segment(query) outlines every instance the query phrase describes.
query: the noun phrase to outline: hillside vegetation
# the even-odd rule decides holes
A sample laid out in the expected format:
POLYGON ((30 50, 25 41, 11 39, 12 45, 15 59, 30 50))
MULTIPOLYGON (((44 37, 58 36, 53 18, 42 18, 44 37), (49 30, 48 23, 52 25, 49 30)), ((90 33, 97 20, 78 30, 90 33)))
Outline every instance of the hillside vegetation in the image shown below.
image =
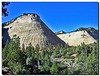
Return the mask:
MULTIPOLYGON (((64 74, 73 75, 79 75, 83 74, 88 75, 98 75, 99 73, 99 60, 98 47, 98 43, 95 42, 91 44, 87 45, 86 46, 83 42, 80 46, 73 47, 69 47, 67 43, 65 46, 58 44, 59 45, 55 47, 57 48, 53 48, 53 47, 50 43, 49 48, 47 48, 45 47, 40 50, 40 48, 38 44, 37 44, 35 48, 30 43, 29 46, 24 49, 24 44, 22 45, 22 49, 19 48, 20 42, 18 37, 13 37, 11 41, 9 42, 8 40, 3 50, 2 51, 2 67, 8 67, 13 73, 14 74, 18 75, 18 74, 22 75, 27 74, 44 74, 61 75, 66 75, 64 74)), ((3 74, 5 74, 4 71, 3 74)))
POLYGON ((91 28, 80 28, 72 32, 61 34, 56 35, 65 42, 69 44, 71 46, 76 46, 81 45, 81 43, 85 42, 83 43, 88 44, 98 41, 96 40, 98 40, 99 34, 98 30, 95 29, 95 28, 89 27, 91 28))

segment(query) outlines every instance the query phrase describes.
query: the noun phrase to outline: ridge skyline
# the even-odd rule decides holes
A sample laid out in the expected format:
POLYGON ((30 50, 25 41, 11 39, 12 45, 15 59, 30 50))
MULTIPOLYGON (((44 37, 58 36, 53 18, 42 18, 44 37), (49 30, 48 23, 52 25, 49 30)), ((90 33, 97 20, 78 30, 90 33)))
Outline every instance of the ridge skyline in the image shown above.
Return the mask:
POLYGON ((76 3, 72 2, 11 2, 9 6, 7 6, 8 11, 9 13, 7 17, 2 17, 2 22, 7 22, 12 19, 15 18, 23 13, 37 13, 45 23, 50 29, 52 29, 53 32, 57 32, 61 30, 63 30, 67 32, 72 31, 80 27, 93 27, 97 29, 98 29, 98 2, 74 2, 76 3))

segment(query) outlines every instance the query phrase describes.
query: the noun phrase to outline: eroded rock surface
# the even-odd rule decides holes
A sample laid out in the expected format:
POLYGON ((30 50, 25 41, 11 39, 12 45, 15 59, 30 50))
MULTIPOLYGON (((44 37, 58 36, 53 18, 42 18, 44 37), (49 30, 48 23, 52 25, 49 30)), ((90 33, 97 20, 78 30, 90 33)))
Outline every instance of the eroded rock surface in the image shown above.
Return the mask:
POLYGON ((66 43, 60 39, 60 38, 55 35, 56 34, 52 32, 40 18, 37 14, 29 13, 31 14, 24 14, 16 19, 15 21, 11 20, 12 21, 11 24, 9 20, 9 25, 4 27, 5 28, 9 28, 8 32, 10 37, 12 38, 14 34, 15 35, 19 36, 21 45, 20 45, 21 47, 23 43, 26 47, 27 46, 29 45, 30 42, 34 47, 35 47, 38 43, 40 47, 45 47, 43 46, 51 44, 55 46, 59 43, 64 45, 66 43))
POLYGON ((98 32, 96 31, 90 32, 83 30, 85 31, 80 31, 72 32, 64 34, 62 34, 56 35, 63 40, 63 41, 67 43, 71 46, 76 46, 81 45, 81 43, 85 42, 83 43, 88 44, 95 42, 97 42, 98 36, 98 32))

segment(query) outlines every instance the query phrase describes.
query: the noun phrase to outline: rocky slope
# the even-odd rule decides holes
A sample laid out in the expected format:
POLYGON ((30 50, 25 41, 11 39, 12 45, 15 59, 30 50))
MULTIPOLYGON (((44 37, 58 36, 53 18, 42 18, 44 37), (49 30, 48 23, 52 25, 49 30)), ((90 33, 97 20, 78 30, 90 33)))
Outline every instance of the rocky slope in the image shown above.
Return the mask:
POLYGON ((65 34, 65 32, 64 31, 60 31, 55 33, 56 35, 61 34, 65 34))
POLYGON ((84 42, 85 44, 89 44, 95 42, 97 42, 98 36, 98 31, 96 30, 92 30, 92 28, 88 28, 88 30, 84 29, 85 30, 81 29, 77 29, 76 31, 68 33, 62 34, 58 34, 57 36, 67 43, 71 46, 75 46, 79 45, 84 42))
MULTIPOLYGON (((7 29, 8 27, 8 33, 11 39, 13 36, 14 35, 15 35, 19 36, 21 45, 19 46, 21 47, 23 43, 25 46, 28 46, 30 42, 34 47, 35 47, 38 43, 41 48, 45 46, 46 45, 47 45, 51 44, 55 46, 59 43, 64 45, 66 43, 64 42, 60 39, 60 38, 55 35, 56 34, 52 32, 40 18, 37 14, 31 13, 27 14, 25 13, 20 16, 6 23, 8 25, 3 28, 7 29)), ((8 34, 3 34, 6 35, 8 34)))

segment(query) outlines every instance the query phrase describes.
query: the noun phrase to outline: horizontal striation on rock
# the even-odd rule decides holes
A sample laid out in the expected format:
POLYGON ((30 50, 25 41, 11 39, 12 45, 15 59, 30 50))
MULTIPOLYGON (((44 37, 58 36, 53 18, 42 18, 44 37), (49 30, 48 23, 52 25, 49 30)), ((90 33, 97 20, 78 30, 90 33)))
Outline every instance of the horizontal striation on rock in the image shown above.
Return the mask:
POLYGON ((7 26, 5 26, 5 28, 9 28, 8 32, 10 37, 11 37, 12 39, 13 35, 17 34, 15 35, 19 36, 21 45, 19 46, 21 47, 23 43, 25 46, 28 46, 30 42, 34 47, 38 44, 39 44, 40 48, 45 47, 43 46, 51 44, 55 46, 56 45, 59 43, 64 45, 66 43, 63 41, 52 32, 40 18, 37 14, 29 14, 25 15, 27 14, 23 15, 19 17, 12 23, 7 26))
MULTIPOLYGON (((95 42, 97 42, 97 40, 91 35, 92 34, 87 31, 75 31, 77 32, 72 32, 64 34, 62 34, 56 35, 71 46, 76 46, 81 45, 81 43, 85 42, 83 43, 88 44, 95 42)), ((96 38, 97 37, 99 37, 97 35, 99 34, 97 33, 95 33, 96 38)))

